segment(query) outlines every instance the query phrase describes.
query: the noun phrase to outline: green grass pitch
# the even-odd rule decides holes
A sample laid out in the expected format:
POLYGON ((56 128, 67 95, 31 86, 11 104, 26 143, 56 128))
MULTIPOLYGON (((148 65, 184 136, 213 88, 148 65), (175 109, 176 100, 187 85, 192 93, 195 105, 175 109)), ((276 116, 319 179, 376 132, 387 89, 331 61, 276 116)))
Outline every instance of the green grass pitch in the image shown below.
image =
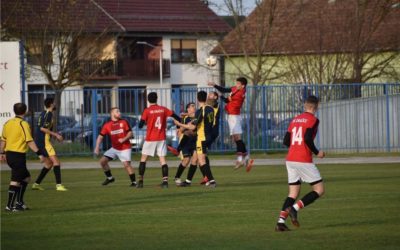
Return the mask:
MULTIPOLYGON (((70 190, 64 193, 54 191, 54 175, 50 171, 43 183, 45 191, 37 191, 27 190, 25 200, 32 210, 19 213, 8 213, 3 210, 6 200, 10 172, 1 172, 1 249, 185 249, 363 249, 400 249, 400 166, 396 164, 360 164, 356 165, 318 165, 325 182, 326 195, 299 213, 301 227, 285 233, 273 232, 283 200, 287 196, 286 171, 284 166, 256 166, 249 174, 242 169, 235 171, 227 167, 214 167, 213 171, 218 184, 217 188, 211 190, 197 184, 200 174, 197 170, 194 186, 187 188, 176 188, 170 178, 170 189, 164 190, 155 186, 161 181, 161 169, 146 169, 145 189, 139 190, 128 187, 128 177, 122 169, 112 169, 117 181, 105 187, 101 186, 104 176, 100 169, 75 170, 62 170, 63 182, 70 190)), ((303 185, 302 196, 311 189, 308 185, 303 185)), ((170 168, 170 177, 175 175, 176 168, 170 168)), ((31 171, 32 175, 35 179, 39 171, 31 171)))

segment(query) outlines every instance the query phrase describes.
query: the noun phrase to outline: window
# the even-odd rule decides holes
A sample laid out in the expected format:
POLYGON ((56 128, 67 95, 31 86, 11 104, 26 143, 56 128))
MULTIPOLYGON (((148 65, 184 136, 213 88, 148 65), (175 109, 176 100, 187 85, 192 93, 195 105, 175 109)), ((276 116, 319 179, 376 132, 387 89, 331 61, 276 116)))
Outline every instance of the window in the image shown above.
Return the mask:
POLYGON ((171 41, 171 59, 172 63, 193 63, 197 62, 197 45, 196 40, 182 39, 174 39, 172 40, 171 41))
POLYGON ((53 60, 52 55, 52 46, 50 45, 45 45, 43 49, 36 45, 28 45, 27 48, 27 63, 33 65, 41 65, 41 61, 43 61, 43 64, 46 65, 52 64, 53 60))

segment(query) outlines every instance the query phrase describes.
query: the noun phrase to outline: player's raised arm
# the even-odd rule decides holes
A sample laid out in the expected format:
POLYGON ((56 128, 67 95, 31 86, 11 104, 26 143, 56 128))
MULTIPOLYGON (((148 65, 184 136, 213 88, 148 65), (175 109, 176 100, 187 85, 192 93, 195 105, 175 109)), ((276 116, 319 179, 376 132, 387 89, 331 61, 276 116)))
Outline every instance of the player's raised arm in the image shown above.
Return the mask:
POLYGON ((209 86, 211 86, 215 88, 222 93, 230 93, 232 91, 231 88, 227 88, 223 87, 211 82, 212 83, 208 83, 209 86))

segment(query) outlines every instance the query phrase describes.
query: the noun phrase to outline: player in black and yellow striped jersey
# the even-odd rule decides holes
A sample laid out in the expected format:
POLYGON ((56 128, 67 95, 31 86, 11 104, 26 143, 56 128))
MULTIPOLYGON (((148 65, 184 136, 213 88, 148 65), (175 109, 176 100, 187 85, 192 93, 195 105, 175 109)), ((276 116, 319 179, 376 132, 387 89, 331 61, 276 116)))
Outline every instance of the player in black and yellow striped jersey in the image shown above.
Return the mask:
POLYGON ((23 199, 26 188, 30 180, 30 174, 26 166, 26 154, 28 147, 38 155, 43 162, 43 154, 36 145, 32 138, 30 126, 23 118, 27 110, 27 106, 22 103, 16 103, 13 108, 16 115, 16 117, 9 120, 4 124, 0 144, 0 160, 2 161, 6 160, 11 170, 11 179, 8 194, 8 200, 5 210, 13 212, 27 210, 28 208, 25 204, 23 199))
POLYGON ((207 94, 204 90, 197 93, 198 104, 199 102, 199 108, 196 112, 196 122, 193 124, 183 124, 175 120, 176 125, 189 129, 193 129, 196 128, 197 135, 196 146, 196 150, 201 171, 209 180, 206 186, 211 187, 215 187, 216 183, 212 174, 211 170, 210 165, 206 160, 209 145, 211 145, 210 142, 212 142, 212 131, 214 123, 214 108, 206 104, 207 94))
POLYGON ((56 152, 50 141, 51 136, 55 137, 58 141, 63 142, 63 137, 59 134, 53 131, 53 112, 55 108, 54 98, 46 98, 44 101, 45 110, 41 112, 36 129, 35 137, 35 141, 37 145, 44 154, 45 157, 44 166, 32 187, 33 190, 45 190, 39 185, 52 167, 53 169, 56 181, 56 191, 68 191, 65 187, 61 182, 61 171, 60 162, 56 154, 56 152))
MULTIPOLYGON (((191 183, 191 181, 197 168, 196 138, 196 131, 183 128, 180 128, 180 143, 181 151, 180 155, 182 160, 177 170, 175 177, 175 182, 177 186, 181 186, 181 176, 186 167, 190 164, 189 170, 187 176, 187 182, 191 183)), ((182 120, 183 124, 189 124, 195 120, 195 116, 196 108, 195 103, 191 102, 186 105, 186 114, 182 120)))

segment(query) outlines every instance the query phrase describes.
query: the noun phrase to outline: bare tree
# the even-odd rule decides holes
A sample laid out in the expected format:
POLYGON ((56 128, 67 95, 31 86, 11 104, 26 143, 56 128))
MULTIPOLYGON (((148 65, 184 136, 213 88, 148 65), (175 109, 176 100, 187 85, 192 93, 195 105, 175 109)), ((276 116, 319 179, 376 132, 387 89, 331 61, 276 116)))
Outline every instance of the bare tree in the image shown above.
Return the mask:
POLYGON ((379 78, 398 82, 400 78, 400 72, 395 65, 399 58, 399 47, 400 41, 398 32, 396 32, 399 22, 394 19, 399 15, 400 7, 395 5, 395 1, 387 0, 353 0, 351 1, 332 1, 321 4, 321 1, 313 1, 311 8, 316 11, 303 13, 299 21, 303 26, 307 23, 311 31, 304 38, 307 44, 312 44, 313 48, 308 52, 287 57, 288 70, 284 79, 288 82, 315 83, 313 84, 347 82, 364 83, 379 78))
MULTIPOLYGON (((52 0, 9 0, 2 2, 1 14, 2 40, 22 40, 29 65, 32 70, 39 70, 43 75, 54 92, 56 105, 60 107, 62 93, 67 87, 81 85, 101 70, 104 65, 99 64, 93 65, 89 71, 85 69, 83 60, 92 59, 107 56, 99 52, 98 44, 105 40, 114 40, 118 31, 122 31, 123 27, 119 26, 94 0, 70 0, 66 1, 52 0)), ((55 115, 56 123, 60 112, 58 108, 55 115)))

